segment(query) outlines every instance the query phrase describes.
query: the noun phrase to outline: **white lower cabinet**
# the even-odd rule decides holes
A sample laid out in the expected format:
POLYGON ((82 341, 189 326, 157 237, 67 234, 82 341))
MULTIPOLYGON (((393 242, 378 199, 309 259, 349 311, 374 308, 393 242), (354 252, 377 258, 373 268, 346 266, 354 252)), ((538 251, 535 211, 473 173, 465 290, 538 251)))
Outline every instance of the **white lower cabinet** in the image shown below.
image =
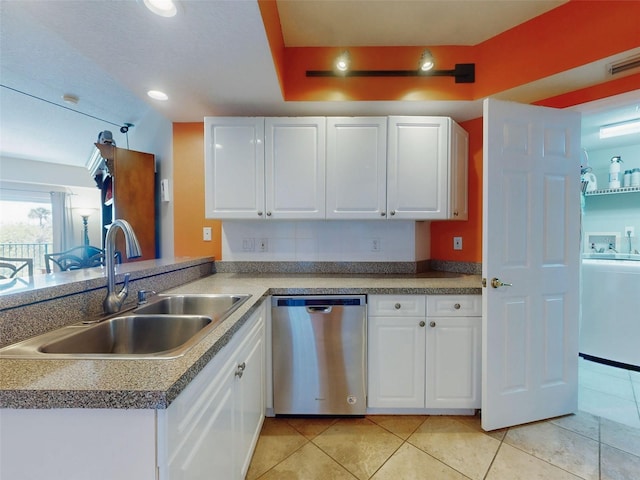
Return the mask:
POLYGON ((178 396, 166 410, 139 409, 0 409, 0 478, 16 480, 43 478, 50 480, 165 480, 184 479, 231 480, 244 478, 263 422, 265 407, 265 301, 230 341, 178 396))
POLYGON ((265 407, 265 352, 264 303, 237 335, 242 342, 235 348, 230 344, 211 362, 207 365, 159 418, 159 457, 164 456, 160 450, 165 445, 166 463, 166 472, 160 467, 160 479, 174 480, 209 479, 241 479, 245 477, 264 417, 265 407))
POLYGON ((480 408, 481 324, 481 295, 369 295, 368 300, 368 408, 375 409, 466 409, 480 408))

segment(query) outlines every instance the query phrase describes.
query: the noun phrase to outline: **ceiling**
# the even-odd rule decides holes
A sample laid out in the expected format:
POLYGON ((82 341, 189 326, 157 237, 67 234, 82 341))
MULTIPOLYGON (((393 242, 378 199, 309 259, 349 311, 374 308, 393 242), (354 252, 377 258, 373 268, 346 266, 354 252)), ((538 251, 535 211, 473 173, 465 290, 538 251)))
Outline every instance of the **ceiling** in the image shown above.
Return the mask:
MULTIPOLYGON (((99 131, 112 130, 118 146, 126 146, 127 137, 119 132, 119 126, 129 123, 137 125, 158 113, 172 122, 201 122, 206 115, 374 115, 395 114, 450 115, 460 122, 481 116, 481 102, 283 102, 258 4, 252 0, 179 0, 177 17, 166 19, 148 12, 140 0, 46 1, 1 0, 0 9, 0 156, 84 166, 99 131), (145 95, 148 89, 164 90, 171 98, 165 102, 154 101, 145 95), (61 96, 70 93, 80 97, 77 105, 64 103, 61 96)), ((473 45, 558 6, 565 1, 521 0, 409 0, 305 0, 277 0, 286 46, 473 45)), ((605 104, 588 112, 582 124, 614 122, 618 113, 605 104)), ((621 114, 639 116, 640 90, 617 101, 621 114)))

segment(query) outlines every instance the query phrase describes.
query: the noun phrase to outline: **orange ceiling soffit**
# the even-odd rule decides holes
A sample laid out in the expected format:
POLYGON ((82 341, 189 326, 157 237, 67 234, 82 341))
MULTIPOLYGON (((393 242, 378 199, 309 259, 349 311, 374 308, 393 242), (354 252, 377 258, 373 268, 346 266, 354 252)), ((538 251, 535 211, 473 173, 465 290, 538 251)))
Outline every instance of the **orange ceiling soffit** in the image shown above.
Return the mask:
POLYGON ((640 1, 571 1, 517 26, 475 46, 351 47, 338 48, 318 47, 285 47, 275 0, 258 0, 285 101, 327 101, 476 100, 545 78, 640 46, 640 1), (475 84, 456 84, 451 77, 410 77, 402 78, 350 77, 342 78, 305 76, 308 70, 330 70, 336 57, 345 49, 349 49, 353 70, 407 70, 416 67, 423 49, 428 47, 436 60, 436 69, 448 70, 461 63, 475 63, 475 84))
POLYGON ((275 0, 258 0, 258 5, 261 13, 275 68, 283 97, 284 97, 283 79, 284 63, 284 57, 285 47, 282 32, 279 14, 275 0))

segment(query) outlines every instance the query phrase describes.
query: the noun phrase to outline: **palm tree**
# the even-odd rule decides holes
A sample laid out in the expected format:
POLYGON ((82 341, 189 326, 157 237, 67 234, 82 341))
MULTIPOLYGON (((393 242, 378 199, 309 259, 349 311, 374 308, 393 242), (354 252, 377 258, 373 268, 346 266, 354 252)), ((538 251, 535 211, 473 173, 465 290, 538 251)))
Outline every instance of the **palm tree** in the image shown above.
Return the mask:
POLYGON ((30 210, 28 217, 32 219, 38 219, 40 227, 43 228, 44 226, 44 222, 48 220, 48 218, 51 214, 51 211, 47 209, 42 207, 38 207, 30 210))

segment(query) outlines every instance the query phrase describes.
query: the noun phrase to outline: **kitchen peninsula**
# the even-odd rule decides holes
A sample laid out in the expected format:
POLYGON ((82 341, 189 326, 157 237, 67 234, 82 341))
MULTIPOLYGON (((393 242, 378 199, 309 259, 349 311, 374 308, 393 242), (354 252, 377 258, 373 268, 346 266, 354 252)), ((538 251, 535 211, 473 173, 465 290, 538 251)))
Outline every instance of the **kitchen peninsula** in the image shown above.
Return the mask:
MULTIPOLYGON (((62 424, 84 431, 81 425, 92 425, 92 416, 97 418, 96 429, 102 424, 106 430, 95 434, 103 440, 76 437, 74 444, 90 457, 85 463, 110 464, 104 471, 119 475, 112 462, 106 462, 102 444, 91 446, 94 442, 104 442, 112 435, 121 435, 117 428, 126 428, 127 432, 118 442, 123 442, 115 453, 109 446, 109 454, 122 455, 120 468, 140 468, 138 478, 155 478, 156 467, 161 471, 173 459, 170 428, 171 422, 162 420, 181 407, 180 398, 195 398, 193 392, 201 378, 228 355, 228 351, 246 337, 266 338, 256 336, 256 325, 263 325, 268 314, 265 300, 271 295, 336 294, 402 295, 480 295, 480 276, 436 271, 423 274, 391 273, 387 274, 247 273, 216 273, 164 290, 173 293, 209 294, 218 293, 251 294, 250 298, 209 334, 181 357, 165 359, 123 360, 45 360, 0 358, 1 383, 0 390, 0 423, 11 428, 28 419, 24 429, 46 428, 47 411, 54 409, 62 424), (159 441, 164 438, 168 439, 166 444, 159 441)), ((198 261, 191 259, 188 268, 211 271, 211 258, 198 261)), ((150 282, 151 274, 145 282, 141 277, 134 283, 133 292, 141 288, 163 291, 150 282)), ((86 295, 101 297, 103 289, 93 285, 86 295)), ((8 445, 17 439, 3 438, 1 444, 8 445)), ((24 445, 30 445, 33 439, 23 438, 24 445)), ((180 270, 173 273, 185 277, 185 273, 180 270)), ((55 432, 67 438, 71 433, 55 432)), ((69 304, 69 310, 78 307, 69 304)), ((236 478, 231 472, 229 478, 236 478)))

